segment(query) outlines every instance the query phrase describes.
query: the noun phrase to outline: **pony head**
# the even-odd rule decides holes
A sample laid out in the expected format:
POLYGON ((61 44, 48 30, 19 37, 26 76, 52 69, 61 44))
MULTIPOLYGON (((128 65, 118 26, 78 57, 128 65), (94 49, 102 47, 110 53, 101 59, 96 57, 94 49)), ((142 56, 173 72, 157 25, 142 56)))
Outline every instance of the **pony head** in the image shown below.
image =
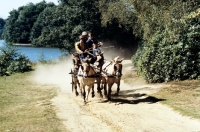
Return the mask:
POLYGON ((122 61, 125 59, 123 58, 120 59, 119 56, 115 57, 113 60, 114 66, 115 76, 117 77, 121 77, 122 75, 122 61))
POLYGON ((125 59, 123 58, 120 59, 118 55, 117 57, 115 57, 112 61, 112 62, 116 63, 120 63, 125 59))
POLYGON ((81 63, 81 62, 78 56, 73 54, 72 56, 73 58, 72 57, 73 66, 72 70, 73 72, 77 72, 79 67, 81 63))

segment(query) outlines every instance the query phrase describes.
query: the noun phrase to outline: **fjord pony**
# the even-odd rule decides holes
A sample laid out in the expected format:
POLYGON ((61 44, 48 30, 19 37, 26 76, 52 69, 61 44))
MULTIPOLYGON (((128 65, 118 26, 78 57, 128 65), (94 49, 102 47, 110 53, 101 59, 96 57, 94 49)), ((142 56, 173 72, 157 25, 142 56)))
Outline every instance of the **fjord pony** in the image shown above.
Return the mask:
POLYGON ((102 82, 104 85, 104 95, 107 96, 108 101, 109 100, 111 100, 111 97, 112 87, 115 82, 117 85, 117 92, 114 94, 118 96, 120 88, 120 84, 122 73, 122 64, 123 58, 121 59, 119 59, 119 55, 118 57, 115 57, 112 61, 108 62, 107 61, 104 65, 103 63, 102 70, 102 82), (108 94, 107 92, 107 88, 106 88, 108 85, 108 94))
POLYGON ((74 54, 76 53, 72 54, 72 58, 73 66, 71 70, 71 73, 70 73, 72 77, 72 92, 73 92, 75 88, 75 95, 78 96, 79 94, 77 90, 77 88, 78 86, 80 90, 80 84, 77 77, 78 71, 79 68, 81 64, 81 60, 79 58, 78 54, 74 54))
MULTIPOLYGON (((100 97, 104 98, 103 97, 101 90, 101 85, 100 87, 101 83, 101 79, 102 79, 101 75, 102 67, 104 63, 104 59, 103 52, 101 52, 101 53, 96 55, 96 59, 93 65, 94 68, 97 75, 96 79, 97 87, 97 93, 101 94, 100 95, 100 97)), ((93 89, 94 91, 94 88, 93 89)))
MULTIPOLYGON (((81 92, 82 95, 84 100, 84 104, 86 104, 86 100, 88 100, 89 92, 90 94, 90 89, 93 87, 95 79, 96 79, 96 71, 95 71, 93 66, 90 63, 91 59, 85 59, 87 60, 82 60, 81 65, 79 68, 78 73, 78 80, 80 84, 81 92), (85 89, 86 85, 88 87, 87 96, 86 98, 86 93, 85 89)), ((94 90, 93 93, 91 94, 94 94, 94 90)))

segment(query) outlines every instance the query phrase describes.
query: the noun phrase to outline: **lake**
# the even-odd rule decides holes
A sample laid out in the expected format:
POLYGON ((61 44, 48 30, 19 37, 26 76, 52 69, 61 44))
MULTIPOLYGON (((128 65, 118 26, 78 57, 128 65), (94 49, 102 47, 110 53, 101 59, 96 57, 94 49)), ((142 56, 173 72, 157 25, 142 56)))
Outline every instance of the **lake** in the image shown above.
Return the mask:
MULTIPOLYGON (((40 58, 41 60, 41 56, 44 56, 42 57, 46 60, 54 60, 58 59, 61 54, 62 56, 62 52, 57 48, 39 48, 27 46, 16 46, 18 50, 19 53, 23 54, 29 58, 32 62, 37 62, 40 58)), ((4 40, 0 40, 0 47, 3 46, 4 40)))

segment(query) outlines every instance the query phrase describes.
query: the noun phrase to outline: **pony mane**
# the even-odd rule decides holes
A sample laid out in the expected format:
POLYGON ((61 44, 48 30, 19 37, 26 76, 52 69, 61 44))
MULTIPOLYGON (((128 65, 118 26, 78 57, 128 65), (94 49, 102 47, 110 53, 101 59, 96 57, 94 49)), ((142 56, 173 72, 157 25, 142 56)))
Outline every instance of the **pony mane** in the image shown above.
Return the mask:
POLYGON ((121 58, 120 60, 119 56, 116 57, 112 60, 116 63, 121 63, 124 59, 125 58, 121 58))

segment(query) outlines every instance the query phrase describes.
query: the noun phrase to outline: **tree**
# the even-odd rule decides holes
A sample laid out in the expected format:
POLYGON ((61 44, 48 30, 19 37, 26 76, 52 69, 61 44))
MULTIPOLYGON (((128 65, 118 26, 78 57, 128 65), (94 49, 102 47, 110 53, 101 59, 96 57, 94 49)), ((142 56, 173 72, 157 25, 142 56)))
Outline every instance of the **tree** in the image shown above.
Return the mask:
POLYGON ((99 0, 99 9, 101 13, 101 21, 103 26, 106 26, 114 24, 115 26, 115 23, 118 23, 118 27, 123 27, 127 30, 131 30, 133 31, 132 33, 137 36, 140 36, 142 29, 140 28, 141 26, 136 15, 135 7, 133 5, 131 0, 113 0, 109 1, 105 0, 101 0, 100 2, 99 0))
POLYGON ((95 0, 82 0, 80 1, 77 0, 73 1, 62 1, 62 3, 58 6, 54 8, 51 8, 45 9, 43 13, 41 13, 33 27, 31 35, 31 39, 34 45, 47 46, 47 45, 53 47, 58 47, 61 49, 69 51, 67 52, 72 52, 74 48, 74 44, 77 40, 78 42, 78 37, 81 33, 83 31, 88 31, 92 32, 96 35, 102 34, 101 22, 100 18, 100 14, 96 5, 96 4, 95 0))
POLYGON ((44 1, 40 2, 35 5, 32 3, 27 4, 26 6, 22 6, 17 9, 19 10, 14 10, 10 12, 10 15, 7 20, 6 24, 6 28, 4 37, 7 42, 20 43, 30 43, 30 33, 33 26, 33 25, 37 19, 38 15, 47 7, 52 6, 56 6, 52 3, 47 3, 44 1))
POLYGON ((137 63, 136 64, 138 68, 138 72, 139 74, 144 76, 145 80, 150 83, 162 82, 166 82, 174 80, 195 79, 200 77, 200 55, 199 57, 200 51, 200 43, 199 39, 200 35, 200 27, 198 23, 200 23, 200 19, 194 18, 192 18, 185 21, 188 25, 181 31, 182 34, 177 41, 171 41, 170 38, 171 33, 167 28, 163 31, 157 32, 152 39, 150 43, 144 45, 143 49, 138 51, 137 53, 142 52, 138 60, 137 56, 132 59, 137 59, 137 63))
POLYGON ((2 18, 0 18, 0 39, 2 39, 2 35, 5 28, 4 26, 6 22, 7 21, 2 18))
MULTIPOLYGON (((19 39, 20 34, 17 22, 17 19, 19 15, 19 12, 16 10, 12 10, 10 13, 10 15, 7 20, 5 25, 6 27, 5 31, 4 29, 3 38, 8 42, 18 42, 18 37, 19 39)), ((18 9, 20 10, 24 8, 22 7, 20 8, 18 9)))

